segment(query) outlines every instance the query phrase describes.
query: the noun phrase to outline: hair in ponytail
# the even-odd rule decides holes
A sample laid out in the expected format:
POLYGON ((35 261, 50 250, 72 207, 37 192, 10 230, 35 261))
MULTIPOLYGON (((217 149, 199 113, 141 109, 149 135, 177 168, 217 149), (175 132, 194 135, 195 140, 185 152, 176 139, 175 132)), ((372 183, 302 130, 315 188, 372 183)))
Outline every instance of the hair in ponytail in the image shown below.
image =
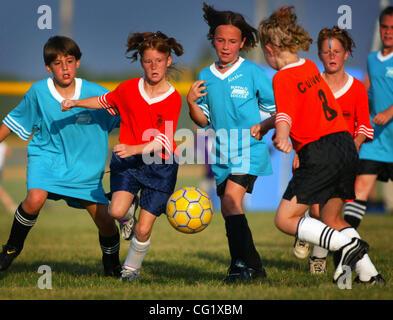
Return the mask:
POLYGON ((203 16, 210 29, 209 30, 207 37, 212 43, 214 46, 214 42, 215 32, 216 28, 221 25, 232 25, 236 27, 240 30, 242 34, 242 38, 246 38, 243 49, 247 51, 251 49, 257 45, 258 39, 258 33, 256 29, 249 25, 241 14, 230 11, 216 11, 213 7, 208 5, 204 2, 203 7, 204 14, 203 16))
POLYGON ((138 55, 141 57, 146 49, 154 49, 169 56, 173 51, 177 56, 181 56, 183 53, 183 49, 182 45, 177 42, 175 38, 170 38, 161 32, 158 31, 154 33, 150 32, 136 33, 131 33, 128 38, 127 43, 127 48, 126 53, 127 57, 133 61, 135 61, 138 59, 138 55), (127 55, 127 54, 131 53, 131 55, 127 55))

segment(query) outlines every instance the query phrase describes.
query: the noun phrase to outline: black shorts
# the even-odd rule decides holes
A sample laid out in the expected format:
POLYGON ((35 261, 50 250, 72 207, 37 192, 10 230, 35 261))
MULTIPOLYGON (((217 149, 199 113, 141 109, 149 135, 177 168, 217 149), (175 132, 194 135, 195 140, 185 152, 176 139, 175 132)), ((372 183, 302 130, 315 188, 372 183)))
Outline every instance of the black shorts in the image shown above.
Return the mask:
POLYGON ((246 174, 230 174, 222 183, 217 186, 217 194, 219 197, 223 195, 225 191, 226 186, 228 179, 246 188, 246 192, 248 193, 252 193, 255 181, 256 181, 257 177, 257 176, 246 174))
POLYGON ((316 204, 324 205, 330 198, 355 199, 354 186, 357 172, 358 162, 358 154, 352 136, 347 132, 340 132, 321 137, 319 140, 310 143, 305 146, 298 152, 299 160, 299 167, 294 171, 293 176, 282 198, 290 201, 295 195, 298 203, 311 205, 316 204))
POLYGON ((389 179, 393 181, 393 163, 389 163, 376 161, 372 160, 361 159, 359 162, 359 169, 358 174, 361 175, 367 174, 372 175, 377 175, 377 180, 385 182, 387 182, 389 179))

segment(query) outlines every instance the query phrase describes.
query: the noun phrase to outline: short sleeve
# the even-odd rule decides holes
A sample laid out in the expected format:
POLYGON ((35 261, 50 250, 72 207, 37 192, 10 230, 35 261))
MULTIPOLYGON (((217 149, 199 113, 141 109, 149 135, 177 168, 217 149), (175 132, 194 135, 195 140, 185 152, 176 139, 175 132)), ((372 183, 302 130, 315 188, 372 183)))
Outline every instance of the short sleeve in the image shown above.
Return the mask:
POLYGON ((12 131, 19 136, 23 140, 27 141, 35 129, 39 127, 41 121, 39 109, 36 94, 33 86, 25 95, 20 103, 3 119, 3 123, 12 131))
POLYGON ((273 85, 274 95, 276 106, 276 113, 277 111, 276 119, 276 123, 281 122, 279 121, 284 121, 288 123, 291 128, 292 125, 292 120, 295 114, 296 107, 295 103, 297 100, 296 95, 293 91, 293 85, 291 85, 292 81, 290 79, 282 77, 278 72, 273 79, 273 85))
POLYGON ((272 80, 267 76, 266 72, 262 68, 258 67, 258 71, 256 73, 256 81, 258 101, 259 110, 272 114, 276 112, 275 100, 273 91, 272 80))
POLYGON ((368 97, 367 92, 363 84, 360 81, 358 84, 357 96, 356 111, 355 109, 356 115, 356 121, 355 136, 362 134, 366 136, 366 142, 373 140, 374 130, 371 125, 370 121, 369 110, 368 97))
POLYGON ((119 85, 114 91, 108 92, 98 97, 98 101, 102 108, 108 111, 111 115, 116 116, 120 114, 118 107, 118 99, 119 85))
MULTIPOLYGON (((204 95, 206 96, 201 97, 196 101, 198 105, 205 115, 208 122, 208 128, 209 126, 211 121, 210 120, 210 111, 208 103, 208 95, 204 95)), ((200 73, 198 77, 198 80, 204 80, 200 73)))

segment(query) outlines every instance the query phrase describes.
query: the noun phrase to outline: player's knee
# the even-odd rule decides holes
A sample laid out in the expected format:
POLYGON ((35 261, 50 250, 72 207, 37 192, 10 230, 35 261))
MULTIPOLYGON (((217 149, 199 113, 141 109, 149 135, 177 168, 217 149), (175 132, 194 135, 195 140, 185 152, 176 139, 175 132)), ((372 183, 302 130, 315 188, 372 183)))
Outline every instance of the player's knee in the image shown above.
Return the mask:
POLYGON ((24 200, 22 205, 25 211, 31 214, 37 214, 43 206, 47 198, 47 193, 43 191, 44 192, 38 191, 34 191, 30 190, 27 195, 26 199, 24 200))
POLYGON ((142 225, 137 223, 135 227, 135 235, 138 241, 142 242, 146 242, 150 237, 151 233, 151 227, 147 225, 142 225))
POLYGON ((126 212, 126 211, 121 208, 117 207, 112 205, 113 206, 110 206, 109 212, 110 216, 114 218, 115 219, 121 219, 125 216, 126 212))
POLYGON ((221 200, 221 208, 223 213, 226 214, 236 214, 241 213, 242 210, 240 205, 237 204, 233 196, 228 194, 224 194, 221 200))

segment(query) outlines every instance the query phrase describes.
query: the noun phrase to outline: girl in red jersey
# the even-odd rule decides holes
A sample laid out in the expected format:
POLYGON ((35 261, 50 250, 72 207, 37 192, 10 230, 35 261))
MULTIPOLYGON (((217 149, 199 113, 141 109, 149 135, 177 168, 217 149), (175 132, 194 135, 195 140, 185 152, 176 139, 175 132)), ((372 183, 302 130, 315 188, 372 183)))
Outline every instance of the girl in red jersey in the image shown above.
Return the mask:
MULTIPOLYGON (((370 123, 367 91, 363 84, 358 80, 344 71, 345 62, 352 53, 352 50, 355 45, 352 39, 347 31, 335 26, 331 29, 325 28, 320 31, 318 38, 318 51, 320 60, 322 61, 325 69, 322 76, 331 89, 342 110, 342 113, 347 123, 349 131, 353 137, 358 153, 362 144, 372 140, 374 131, 370 123)), ((356 265, 356 270, 358 277, 354 280, 357 282, 369 283, 371 282, 383 284, 385 281, 375 268, 367 253, 356 265)), ((328 254, 327 250, 318 246, 314 246, 309 260, 310 266, 310 272, 314 274, 326 273, 326 258, 328 254)), ((339 217, 329 216, 330 221, 324 221, 329 225, 352 237, 359 237, 358 233, 352 227, 349 222, 344 224, 340 213, 339 217)), ((344 205, 344 212, 357 212, 357 204, 350 200, 344 205)), ((320 218, 319 211, 319 205, 313 205, 310 214, 315 218, 320 218)), ((301 242, 299 239, 296 244, 301 242)))
POLYGON ((176 183, 178 164, 175 158, 177 151, 174 136, 181 107, 181 96, 167 80, 167 72, 172 62, 172 51, 179 57, 183 52, 183 47, 173 38, 169 38, 161 32, 147 32, 130 34, 127 45, 127 53, 133 53, 130 57, 134 62, 139 57, 144 73, 143 77, 128 80, 122 83, 113 91, 101 96, 80 100, 65 100, 62 104, 62 111, 75 107, 80 107, 96 109, 103 108, 113 115, 120 114, 121 118, 119 139, 121 143, 114 147, 110 168, 111 172, 110 183, 112 196, 110 215, 117 219, 123 219, 137 194, 140 190, 140 209, 139 219, 135 226, 131 240, 129 252, 123 266, 121 279, 131 281, 139 278, 141 266, 150 244, 150 238, 154 222, 158 216, 165 212, 166 203, 173 191, 176 183))
POLYGON ((299 166, 294 172, 277 210, 274 224, 283 232, 296 236, 300 239, 340 253, 333 279, 336 282, 345 272, 343 266, 347 265, 353 269, 355 265, 367 252, 368 244, 359 238, 349 236, 332 228, 318 220, 303 215, 312 204, 318 203, 324 205, 320 213, 323 222, 333 216, 339 218, 345 199, 353 199, 356 171, 357 151, 340 108, 329 87, 314 63, 308 60, 299 58, 297 53, 300 49, 307 51, 312 41, 306 31, 296 23, 297 18, 292 7, 283 7, 274 12, 269 18, 262 21, 259 26, 260 41, 266 59, 270 66, 277 70, 273 80, 273 86, 277 111, 275 126, 276 130, 273 141, 275 148, 288 154, 294 148, 299 157, 299 166))

